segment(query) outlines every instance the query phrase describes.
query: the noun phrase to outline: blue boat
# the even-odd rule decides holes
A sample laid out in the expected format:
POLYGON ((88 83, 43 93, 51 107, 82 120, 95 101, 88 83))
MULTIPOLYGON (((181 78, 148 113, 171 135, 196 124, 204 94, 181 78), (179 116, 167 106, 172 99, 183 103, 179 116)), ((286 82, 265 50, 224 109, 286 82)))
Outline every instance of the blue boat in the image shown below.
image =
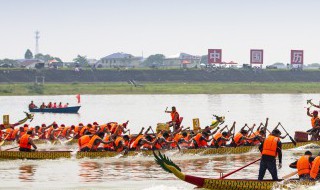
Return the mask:
POLYGON ((29 109, 30 112, 34 112, 51 113, 78 113, 78 109, 79 110, 81 106, 71 106, 73 107, 59 108, 46 108, 42 109, 38 108, 29 109))

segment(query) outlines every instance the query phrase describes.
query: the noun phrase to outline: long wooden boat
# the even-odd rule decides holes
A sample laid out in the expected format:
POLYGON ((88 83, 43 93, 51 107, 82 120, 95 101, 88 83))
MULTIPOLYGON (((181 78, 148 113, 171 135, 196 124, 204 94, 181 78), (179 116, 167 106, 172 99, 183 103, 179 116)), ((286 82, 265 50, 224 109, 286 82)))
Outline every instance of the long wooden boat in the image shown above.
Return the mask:
POLYGON ((29 109, 30 112, 34 112, 49 113, 78 113, 79 110, 81 106, 71 106, 73 107, 59 108, 47 108, 41 109, 39 108, 29 109))
MULTIPOLYGON (((242 146, 240 147, 235 147, 213 148, 189 149, 183 149, 179 150, 179 153, 184 154, 212 155, 217 154, 239 154, 248 152, 253 151, 258 151, 258 146, 242 146)), ((0 158, 8 159, 24 159, 22 158, 31 159, 50 159, 63 157, 67 158, 71 158, 71 151, 67 151, 70 155, 63 154, 61 157, 61 151, 48 151, 43 154, 43 156, 38 156, 41 155, 41 151, 33 152, 25 154, 24 152, 14 151, 0 151, 0 158)), ((76 157, 78 158, 82 158, 86 157, 90 158, 107 157, 115 157, 124 154, 112 151, 103 151, 101 152, 77 152, 76 157)), ((297 142, 296 146, 292 143, 288 142, 282 144, 282 148, 285 150, 307 145, 310 144, 315 144, 320 145, 320 141, 309 141, 307 142, 297 142)), ((151 150, 140 150, 138 151, 128 151, 128 155, 127 153, 126 156, 135 156, 137 155, 150 156, 153 154, 151 150)), ((51 141, 38 139, 39 140, 35 140, 35 144, 45 143, 49 143, 51 141)), ((73 139, 73 140, 67 143, 77 143, 77 139, 73 139)), ((57 142, 51 144, 55 144, 62 143, 59 141, 55 141, 57 142)), ((162 150, 163 152, 166 150, 162 150)))
POLYGON ((146 156, 151 156, 153 151, 149 150, 145 151, 141 150, 142 151, 129 151, 125 154, 124 152, 120 153, 113 151, 90 152, 83 152, 61 151, 36 151, 32 152, 10 151, 0 151, 0 159, 49 159, 68 158, 75 158, 79 159, 84 158, 106 158, 120 156, 135 156, 139 155, 146 156))
POLYGON ((266 180, 261 181, 250 179, 222 179, 206 178, 188 175, 182 173, 180 168, 167 157, 160 153, 156 154, 154 153, 155 160, 157 164, 158 164, 166 171, 173 174, 178 178, 183 181, 187 182, 194 185, 199 188, 202 188, 214 190, 220 190, 224 189, 233 190, 270 190, 274 188, 286 188, 290 185, 315 185, 315 182, 307 181, 301 181, 301 182, 296 179, 288 180, 282 183, 278 183, 283 180, 276 181, 266 180))

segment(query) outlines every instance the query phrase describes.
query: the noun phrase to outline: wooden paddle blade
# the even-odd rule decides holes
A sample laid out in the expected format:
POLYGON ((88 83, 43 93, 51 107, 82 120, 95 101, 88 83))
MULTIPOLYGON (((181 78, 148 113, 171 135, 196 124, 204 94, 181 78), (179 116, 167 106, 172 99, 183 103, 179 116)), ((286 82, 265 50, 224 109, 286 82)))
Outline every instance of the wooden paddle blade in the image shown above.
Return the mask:
POLYGON ((295 171, 289 174, 284 176, 283 179, 284 180, 285 180, 297 174, 298 172, 299 171, 295 171))
POLYGON ((4 140, 0 142, 0 146, 2 146, 3 145, 5 141, 4 140))

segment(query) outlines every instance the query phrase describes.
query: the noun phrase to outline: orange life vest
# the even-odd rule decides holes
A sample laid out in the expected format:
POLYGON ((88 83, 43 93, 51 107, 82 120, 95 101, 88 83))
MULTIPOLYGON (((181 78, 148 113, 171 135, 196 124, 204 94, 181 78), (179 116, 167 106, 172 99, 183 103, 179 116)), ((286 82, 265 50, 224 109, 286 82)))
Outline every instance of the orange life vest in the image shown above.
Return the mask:
POLYGON ((267 155, 276 157, 277 155, 277 145, 280 140, 279 138, 272 135, 269 135, 265 140, 263 144, 262 156, 263 155, 267 155))
POLYGON ((211 144, 213 146, 215 146, 215 143, 217 143, 219 147, 220 146, 225 145, 226 141, 221 139, 223 137, 221 132, 217 132, 213 137, 214 139, 211 144))
POLYGON ((5 137, 7 141, 15 140, 13 139, 12 138, 12 134, 14 130, 11 128, 7 128, 5 134, 6 132, 6 137, 5 137))
POLYGON ((17 134, 19 130, 20 129, 14 129, 14 130, 11 135, 11 139, 14 140, 15 139, 17 134))
POLYGON ((309 157, 311 156, 307 155, 303 155, 305 156, 300 156, 302 157, 298 160, 297 165, 298 174, 299 176, 305 174, 310 174, 311 166, 309 162, 309 157))
MULTIPOLYGON (((259 144, 261 142, 258 140, 247 140, 248 143, 255 145, 259 144)), ((258 131, 254 132, 253 134, 251 134, 249 138, 254 138, 260 136, 260 132, 258 131)))
MULTIPOLYGON (((113 144, 114 143, 110 143, 108 144, 104 144, 103 147, 107 149, 112 150, 114 149, 113 144)), ((104 139, 105 143, 106 142, 110 141, 110 136, 112 135, 106 135, 104 139)))
POLYGON ((139 142, 143 137, 142 133, 141 135, 140 135, 137 137, 136 138, 133 142, 132 144, 131 142, 130 148, 133 149, 137 149, 138 148, 138 144, 139 142))
POLYGON ((203 133, 198 133, 194 138, 195 142, 196 141, 198 148, 205 147, 207 146, 207 142, 205 140, 201 140, 202 134, 203 133))
POLYGON ((171 112, 171 116, 172 122, 180 123, 179 117, 180 119, 179 114, 176 110, 175 112, 171 112), (176 113, 178 116, 177 115, 176 120, 175 117, 176 113))
POLYGON ((312 164, 311 170, 310 172, 310 176, 312 179, 316 179, 317 176, 319 172, 320 162, 320 156, 317 156, 314 160, 312 164))
POLYGON ((62 131, 61 135, 62 137, 66 137, 67 133, 70 128, 71 127, 65 127, 62 131))
POLYGON ((96 151, 98 147, 100 145, 100 141, 98 144, 94 144, 94 143, 97 139, 101 139, 98 135, 94 135, 90 140, 87 147, 91 150, 92 150, 96 151))
POLYGON ((21 135, 19 146, 21 147, 19 148, 24 148, 31 149, 31 144, 29 144, 29 139, 30 135, 26 134, 25 133, 22 137, 21 135))
POLYGON ((86 125, 85 127, 83 127, 80 131, 79 135, 82 136, 83 136, 85 131, 89 129, 88 128, 86 125))
POLYGON ((83 136, 78 139, 78 143, 79 149, 81 149, 87 147, 89 142, 90 142, 90 138, 91 139, 89 135, 85 135, 83 136))
POLYGON ((318 123, 316 121, 320 119, 317 117, 316 118, 312 117, 311 119, 311 123, 313 128, 316 127, 316 123, 318 123))
POLYGON ((118 136, 115 141, 115 146, 118 147, 120 143, 121 141, 123 146, 124 145, 124 141, 122 137, 120 136, 118 136))
POLYGON ((238 146, 243 144, 244 142, 245 141, 240 139, 243 137, 243 133, 242 135, 239 131, 235 136, 234 139, 234 143, 238 146))

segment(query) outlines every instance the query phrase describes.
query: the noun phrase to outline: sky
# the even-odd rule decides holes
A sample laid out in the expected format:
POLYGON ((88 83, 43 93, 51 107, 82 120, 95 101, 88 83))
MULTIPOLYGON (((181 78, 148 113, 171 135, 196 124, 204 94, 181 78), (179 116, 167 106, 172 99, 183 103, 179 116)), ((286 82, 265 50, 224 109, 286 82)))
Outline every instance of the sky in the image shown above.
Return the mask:
POLYGON ((35 31, 40 30, 39 48, 41 53, 59 57, 64 61, 72 61, 78 54, 92 58, 98 59, 116 52, 125 52, 137 56, 147 56, 160 53, 169 56, 183 52, 195 55, 206 55, 209 49, 222 49, 222 59, 227 62, 232 61, 240 63, 250 63, 250 49, 264 49, 264 63, 268 65, 277 62, 290 63, 290 49, 304 50, 304 60, 305 64, 320 62, 320 26, 319 22, 320 14, 320 1, 316 0, 198 0, 27 0, 0 0, 0 59, 8 58, 15 59, 23 58, 26 50, 35 51, 35 31))

